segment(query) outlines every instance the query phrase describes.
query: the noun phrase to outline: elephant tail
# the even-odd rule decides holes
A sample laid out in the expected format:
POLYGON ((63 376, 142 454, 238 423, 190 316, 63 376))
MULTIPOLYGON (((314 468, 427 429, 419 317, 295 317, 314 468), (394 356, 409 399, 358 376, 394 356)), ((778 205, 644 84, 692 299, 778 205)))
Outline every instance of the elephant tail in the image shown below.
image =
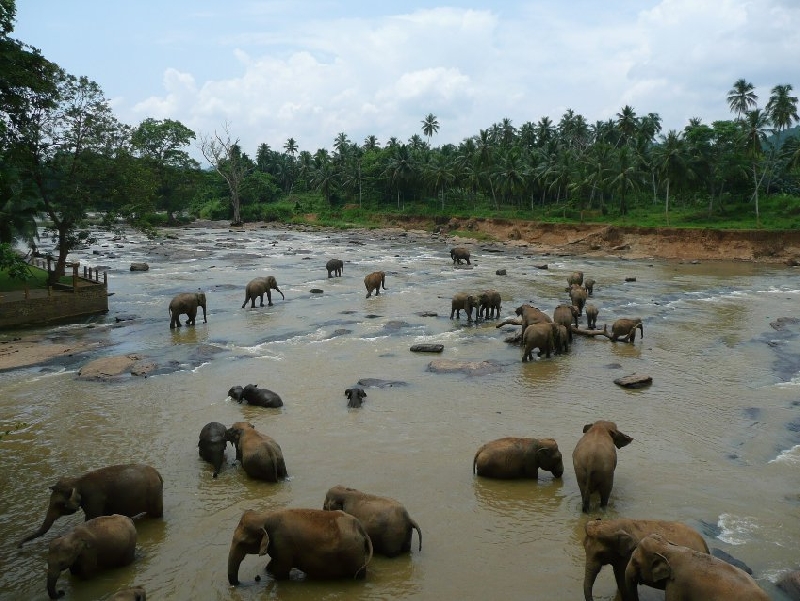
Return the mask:
POLYGON ((417 531, 417 533, 419 541, 419 545, 418 550, 421 551, 422 547, 422 534, 421 529, 416 521, 410 518, 409 519, 411 527, 417 531))

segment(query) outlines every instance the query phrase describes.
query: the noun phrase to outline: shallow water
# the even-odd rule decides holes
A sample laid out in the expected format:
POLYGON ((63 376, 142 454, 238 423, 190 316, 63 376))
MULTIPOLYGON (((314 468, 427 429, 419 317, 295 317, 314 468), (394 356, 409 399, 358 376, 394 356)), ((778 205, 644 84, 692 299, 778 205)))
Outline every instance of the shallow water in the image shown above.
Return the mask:
MULTIPOLYGON (((109 267, 110 313, 89 323, 46 329, 52 339, 86 337, 103 342, 103 349, 46 366, 0 372, 0 431, 20 421, 28 425, 0 439, 0 565, 0 599, 44 599, 47 542, 83 520, 80 514, 59 519, 48 533, 17 551, 14 542, 41 524, 50 487, 57 478, 115 463, 144 462, 155 466, 165 478, 165 518, 137 522, 139 555, 135 564, 83 583, 63 573, 59 583, 70 599, 98 599, 125 585, 144 584, 153 599, 329 599, 582 598, 584 517, 570 456, 585 423, 610 418, 635 441, 621 450, 609 507, 600 511, 594 498, 590 517, 634 517, 683 520, 701 530, 709 544, 745 562, 774 599, 782 599, 772 583, 785 571, 797 568, 800 444, 800 323, 769 324, 796 316, 800 288, 795 269, 743 263, 681 263, 543 256, 532 251, 473 244, 473 269, 453 269, 445 243, 399 236, 386 240, 354 233, 318 234, 266 229, 249 233, 186 228, 173 240, 150 242, 130 233, 126 240, 107 240, 70 258, 109 267), (245 508, 322 506, 326 490, 337 483, 400 499, 423 529, 423 549, 396 559, 374 558, 365 582, 274 582, 263 573, 265 558, 250 556, 242 563, 239 588, 227 585, 226 562, 232 531, 245 508), (645 336, 632 345, 578 336, 570 354, 523 364, 520 349, 503 341, 514 328, 449 319, 450 297, 456 291, 495 288, 502 293, 504 317, 525 301, 549 311, 566 300, 566 276, 577 268, 598 281, 591 301, 600 308, 599 325, 621 317, 642 317, 645 336), (197 434, 208 420, 230 424, 244 418, 277 440, 285 453, 290 479, 277 485, 249 480, 238 467, 226 466, 216 481, 196 453, 197 434), (538 482, 477 479, 471 472, 472 456, 482 443, 504 436, 555 437, 566 459, 561 481, 544 472, 538 482), (139 352, 159 364, 155 375, 106 383, 77 381, 75 371, 93 357, 139 352), (475 377, 427 372, 432 355, 409 353, 410 345, 422 342, 444 343, 442 358, 499 363, 503 372, 475 377), (169 331, 167 305, 174 294, 199 288, 208 294, 208 323, 169 331), (255 383, 280 393, 286 406, 278 410, 243 406, 226 398, 229 386, 255 383), (273 273, 287 299, 274 294, 272 307, 240 309, 249 278, 273 273), (404 382, 400 385, 369 389, 362 409, 348 409, 342 392, 363 377, 404 382), (612 379, 635 372, 653 376, 653 385, 641 391, 617 388, 612 379), (365 299, 363 275, 385 269, 387 291, 365 299), (345 260, 343 277, 327 279, 324 263, 333 256, 345 260), (149 272, 128 272, 133 261, 149 262, 149 272)), ((613 599, 615 587, 608 567, 595 584, 595 599, 613 599)))

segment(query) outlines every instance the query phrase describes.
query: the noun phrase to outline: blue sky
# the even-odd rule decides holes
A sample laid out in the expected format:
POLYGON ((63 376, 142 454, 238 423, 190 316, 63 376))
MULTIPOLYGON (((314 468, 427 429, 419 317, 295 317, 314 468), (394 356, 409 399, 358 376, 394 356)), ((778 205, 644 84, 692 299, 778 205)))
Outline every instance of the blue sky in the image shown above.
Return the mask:
POLYGON ((664 129, 682 129, 693 116, 707 122, 731 118, 725 95, 740 77, 754 83, 762 109, 773 85, 789 83, 800 93, 800 2, 792 0, 549 0, 491 2, 466 0, 444 4, 432 1, 274 1, 138 0, 134 3, 103 0, 17 0, 17 18, 13 37, 40 49, 44 55, 74 75, 84 75, 99 83, 120 119, 134 126, 147 117, 178 120, 201 135, 227 128, 251 157, 262 142, 279 151, 291 136, 302 150, 330 149, 341 131, 356 143, 373 134, 382 145, 392 136, 404 141, 421 132, 421 122, 429 112, 437 116, 440 127, 431 144, 457 143, 508 117, 515 126, 547 116, 556 123, 568 108, 584 116, 589 123, 614 118, 623 106, 631 105, 638 115, 659 113, 664 129))

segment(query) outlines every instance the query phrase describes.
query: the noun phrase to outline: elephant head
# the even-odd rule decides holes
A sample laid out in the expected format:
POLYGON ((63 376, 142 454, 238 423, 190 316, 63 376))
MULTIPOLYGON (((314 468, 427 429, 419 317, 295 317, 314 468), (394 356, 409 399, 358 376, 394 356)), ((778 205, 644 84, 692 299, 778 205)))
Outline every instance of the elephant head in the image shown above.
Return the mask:
POLYGON ((671 544, 659 534, 652 534, 642 539, 632 553, 625 572, 626 597, 630 599, 638 599, 638 593, 636 589, 639 583, 664 589, 665 581, 672 577, 672 568, 669 560, 664 552, 664 546, 671 544))
POLYGON ((269 541, 269 536, 266 530, 265 525, 267 514, 257 512, 253 510, 246 510, 242 516, 233 534, 228 559, 228 580, 230 585, 235 586, 239 584, 238 573, 240 565, 246 555, 251 554, 265 555, 268 551, 269 541))
POLYGON ((539 468, 551 472, 555 478, 560 478, 563 474, 564 470, 562 454, 560 452, 554 439, 539 439, 535 452, 536 462, 539 468))
POLYGON ((357 387, 353 387, 345 390, 344 394, 348 400, 347 407, 354 408, 359 408, 363 405, 363 400, 367 395, 363 388, 357 387))
POLYGON ((50 542, 48 556, 47 587, 48 595, 51 599, 55 599, 64 595, 64 590, 56 591, 56 584, 61 572, 73 566, 81 555, 90 550, 91 545, 90 541, 80 536, 71 533, 64 536, 55 538, 50 542))
POLYGON ((55 485, 50 487, 51 493, 47 512, 43 522, 39 529, 19 541, 17 546, 21 547, 23 543, 43 535, 48 532, 55 521, 62 516, 76 513, 81 507, 81 494, 76 486, 74 478, 62 478, 55 485))

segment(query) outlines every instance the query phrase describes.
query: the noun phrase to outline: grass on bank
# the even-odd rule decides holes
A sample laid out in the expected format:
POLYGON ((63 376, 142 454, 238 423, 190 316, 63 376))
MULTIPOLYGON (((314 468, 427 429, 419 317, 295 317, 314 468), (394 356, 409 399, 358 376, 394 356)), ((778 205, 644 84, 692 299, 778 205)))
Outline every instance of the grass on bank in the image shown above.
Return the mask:
MULTIPOLYGON (((34 266, 28 266, 31 274, 26 280, 12 279, 5 270, 0 270, 0 293, 4 292, 23 291, 26 287, 30 290, 41 289, 47 289, 47 271, 34 266)), ((59 279, 61 284, 72 285, 72 276, 65 276, 59 279)))

